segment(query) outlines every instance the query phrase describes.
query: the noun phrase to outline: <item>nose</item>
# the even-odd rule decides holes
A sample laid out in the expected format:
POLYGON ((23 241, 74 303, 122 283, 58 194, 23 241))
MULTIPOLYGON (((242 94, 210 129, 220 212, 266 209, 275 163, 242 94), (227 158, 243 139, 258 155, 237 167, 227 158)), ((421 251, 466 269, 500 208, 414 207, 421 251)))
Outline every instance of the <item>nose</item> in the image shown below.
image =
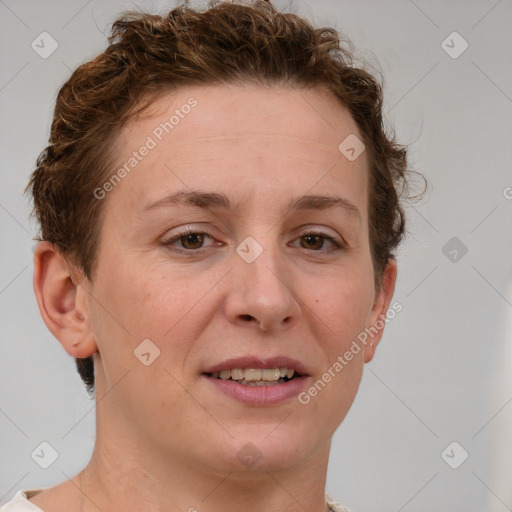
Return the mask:
POLYGON ((230 273, 232 281, 231 288, 225 304, 225 312, 230 322, 243 326, 253 325, 266 332, 278 331, 291 328, 297 321, 301 313, 301 308, 294 292, 295 285, 290 267, 287 266, 285 254, 280 254, 278 248, 265 247, 260 255, 250 263, 237 253, 233 254, 233 269, 230 273))

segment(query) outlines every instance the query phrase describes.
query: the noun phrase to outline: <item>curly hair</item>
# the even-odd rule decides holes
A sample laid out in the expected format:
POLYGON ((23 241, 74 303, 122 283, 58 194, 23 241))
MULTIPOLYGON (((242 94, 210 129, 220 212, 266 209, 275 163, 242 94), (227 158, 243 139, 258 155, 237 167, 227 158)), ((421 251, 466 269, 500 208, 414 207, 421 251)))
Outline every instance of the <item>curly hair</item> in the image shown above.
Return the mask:
MULTIPOLYGON (((34 201, 32 215, 36 214, 40 229, 39 240, 50 241, 93 281, 103 202, 95 198, 93 192, 112 173, 115 164, 114 141, 127 121, 150 105, 159 95, 189 85, 248 83, 263 85, 289 85, 303 87, 326 86, 350 113, 360 129, 367 152, 369 171, 369 234, 376 289, 380 288, 385 267, 403 237, 405 222, 400 200, 406 185, 407 165, 406 148, 398 144, 386 131, 382 116, 382 87, 372 74, 357 66, 352 51, 341 42, 339 33, 334 28, 314 28, 309 21, 294 14, 280 12, 269 1, 255 0, 251 6, 211 1, 205 10, 190 9, 186 4, 172 9, 166 16, 129 11, 113 23, 109 44, 104 52, 77 68, 58 92, 48 145, 40 154, 26 190, 30 190, 34 201)), ((90 395, 94 394, 94 367, 92 357, 76 359, 77 369, 90 395)))

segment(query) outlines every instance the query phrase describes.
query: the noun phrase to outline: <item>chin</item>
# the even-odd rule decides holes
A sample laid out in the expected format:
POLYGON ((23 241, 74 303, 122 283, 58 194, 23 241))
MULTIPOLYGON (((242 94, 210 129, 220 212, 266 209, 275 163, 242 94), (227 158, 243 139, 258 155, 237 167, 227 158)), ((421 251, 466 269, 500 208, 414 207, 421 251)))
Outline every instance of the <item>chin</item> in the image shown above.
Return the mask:
POLYGON ((325 440, 319 439, 319 430, 302 428, 302 432, 291 422, 285 421, 280 424, 245 425, 243 429, 239 428, 236 433, 230 431, 233 435, 218 447, 217 453, 212 455, 212 462, 217 464, 221 461, 224 471, 235 471, 254 476, 258 472, 276 472, 289 469, 302 463, 316 452, 325 444, 325 440))

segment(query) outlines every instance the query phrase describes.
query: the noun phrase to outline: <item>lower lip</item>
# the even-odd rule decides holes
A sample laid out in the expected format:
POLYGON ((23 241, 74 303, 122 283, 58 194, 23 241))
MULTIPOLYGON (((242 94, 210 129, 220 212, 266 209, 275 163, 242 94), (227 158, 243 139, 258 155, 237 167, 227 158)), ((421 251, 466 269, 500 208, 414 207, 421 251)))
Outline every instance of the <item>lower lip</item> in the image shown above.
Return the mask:
POLYGON ((214 378, 203 375, 217 390, 230 397, 240 402, 253 406, 267 406, 279 404, 296 396, 304 389, 308 377, 304 376, 296 377, 289 381, 277 385, 263 386, 249 386, 237 383, 236 381, 219 379, 214 378))

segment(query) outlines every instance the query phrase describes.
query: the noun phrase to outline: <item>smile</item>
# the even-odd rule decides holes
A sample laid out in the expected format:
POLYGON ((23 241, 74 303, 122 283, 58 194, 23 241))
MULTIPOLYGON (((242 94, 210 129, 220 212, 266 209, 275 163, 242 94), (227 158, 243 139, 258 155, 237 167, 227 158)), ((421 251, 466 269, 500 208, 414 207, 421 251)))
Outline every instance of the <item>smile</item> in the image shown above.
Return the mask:
POLYGON ((250 386, 270 386, 282 384, 291 380, 298 375, 293 369, 285 368, 266 368, 262 369, 258 368, 235 368, 233 369, 228 369, 206 375, 213 378, 223 380, 231 380, 243 385, 250 386))

